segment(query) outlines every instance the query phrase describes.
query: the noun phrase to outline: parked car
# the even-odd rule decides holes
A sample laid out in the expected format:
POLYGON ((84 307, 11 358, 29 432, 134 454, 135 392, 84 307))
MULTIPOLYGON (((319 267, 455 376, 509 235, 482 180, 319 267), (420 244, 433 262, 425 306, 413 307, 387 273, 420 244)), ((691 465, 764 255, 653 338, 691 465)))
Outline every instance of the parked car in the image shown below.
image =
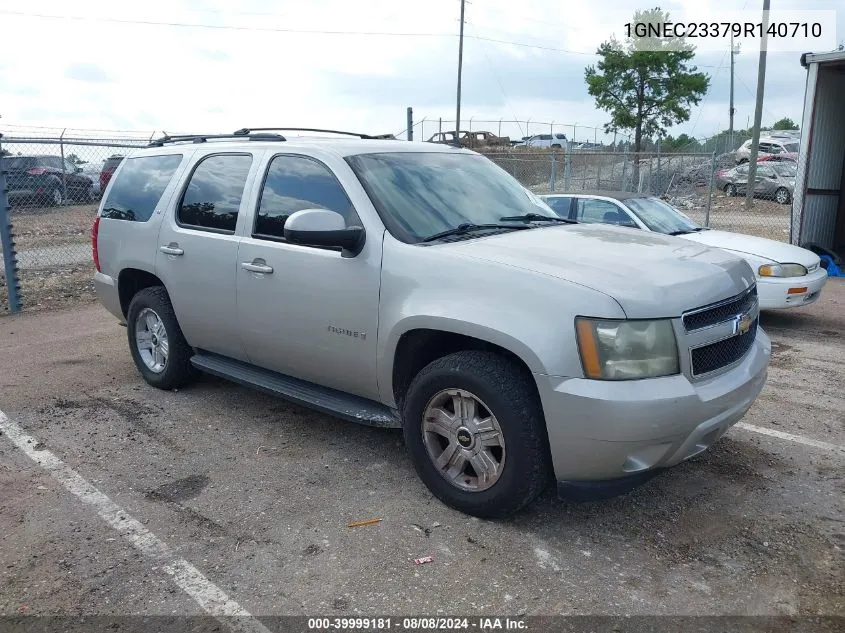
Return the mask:
POLYGON ((529 137, 524 144, 526 147, 539 148, 566 149, 568 148, 568 141, 566 135, 562 133, 556 133, 554 134, 542 134, 529 137))
MULTIPOLYGON (((799 150, 800 138, 796 138, 791 135, 784 135, 780 137, 771 136, 761 137, 758 146, 758 156, 773 154, 796 154, 799 150)), ((752 140, 750 139, 743 143, 737 151, 735 159, 737 164, 747 163, 750 159, 752 140)))
POLYGON ((487 158, 468 150, 431 144, 257 135, 244 131, 229 138, 165 138, 131 154, 117 169, 93 225, 94 282, 101 302, 127 327, 129 350, 142 377, 155 388, 172 389, 190 381, 200 369, 355 422, 402 429, 410 456, 423 483, 442 501, 469 514, 488 517, 512 513, 535 499, 554 475, 561 490, 622 491, 708 448, 745 414, 764 385, 771 350, 769 338, 759 327, 754 273, 738 256, 664 235, 635 235, 622 228, 571 224, 487 158))
POLYGON ((95 197, 92 179, 82 173, 82 168, 59 156, 39 155, 29 156, 9 156, 3 158, 7 176, 8 197, 11 204, 20 205, 59 206, 66 201, 93 202, 95 197))
POLYGON ((773 309, 806 306, 817 300, 827 279, 826 271, 820 267, 820 258, 816 253, 800 247, 773 240, 701 227, 680 211, 663 200, 644 194, 607 192, 554 194, 541 196, 561 217, 579 222, 609 224, 676 236, 693 242, 723 249, 745 259, 754 270, 761 309, 773 309))
POLYGON ((113 174, 117 167, 123 160, 124 156, 115 154, 106 159, 103 164, 99 177, 100 188, 101 192, 105 192, 107 186, 113 174))
MULTIPOLYGON (((757 165, 755 179, 754 196, 776 201, 780 204, 788 204, 792 201, 797 171, 797 164, 790 161, 766 161, 757 165)), ((749 168, 747 163, 729 170, 715 173, 715 185, 728 196, 745 195, 748 184, 749 168)))
MULTIPOLYGON (((509 137, 499 137, 491 132, 483 131, 461 131, 458 136, 461 147, 475 149, 493 147, 510 147, 511 143, 509 137)), ((435 133, 427 142, 455 145, 456 132, 452 131, 447 132, 435 133)))
POLYGON ((91 179, 93 192, 95 200, 99 199, 101 192, 100 175, 101 177, 102 169, 100 165, 93 163, 87 163, 82 166, 82 174, 91 179))
POLYGON ((604 149, 604 145, 599 143, 583 142, 578 143, 573 143, 572 148, 573 150, 588 151, 598 151, 604 149))

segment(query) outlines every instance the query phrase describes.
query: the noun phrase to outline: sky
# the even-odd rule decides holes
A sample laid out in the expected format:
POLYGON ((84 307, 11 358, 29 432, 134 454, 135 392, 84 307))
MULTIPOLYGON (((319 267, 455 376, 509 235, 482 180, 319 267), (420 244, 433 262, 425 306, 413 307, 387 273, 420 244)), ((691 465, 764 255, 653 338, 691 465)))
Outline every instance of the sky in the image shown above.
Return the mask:
MULTIPOLYGON (((141 2, 40 0, 36 3, 0 0, 0 131, 8 134, 41 128, 187 133, 232 131, 241 127, 302 125, 376 133, 405 133, 406 107, 413 106, 416 138, 428 138, 438 130, 438 118, 454 121, 460 0, 243 0, 239 2, 207 0, 145 0, 141 2)), ((596 47, 636 11, 660 4, 676 20, 703 9, 723 18, 725 10, 761 10, 763 0, 521 0, 469 0, 466 4, 462 99, 462 126, 499 132, 499 119, 520 121, 502 124, 501 133, 516 137, 549 131, 551 125, 576 140, 607 140, 601 129, 609 115, 597 109, 584 83, 584 68, 597 60, 596 47)), ((709 40, 699 47, 694 63, 711 77, 711 89, 702 103, 692 108, 690 121, 669 130, 702 139, 728 127, 729 41, 709 40)), ((764 125, 786 116, 800 123, 806 72, 799 64, 800 50, 769 51, 763 115, 764 125)), ((735 104, 737 129, 753 120, 758 60, 758 49, 746 45, 736 57, 735 104)), ((777 9, 824 10, 836 5, 832 0, 771 0, 777 9)), ((845 40, 845 8, 837 12, 834 24, 824 23, 828 34, 836 27, 835 42, 845 40)))

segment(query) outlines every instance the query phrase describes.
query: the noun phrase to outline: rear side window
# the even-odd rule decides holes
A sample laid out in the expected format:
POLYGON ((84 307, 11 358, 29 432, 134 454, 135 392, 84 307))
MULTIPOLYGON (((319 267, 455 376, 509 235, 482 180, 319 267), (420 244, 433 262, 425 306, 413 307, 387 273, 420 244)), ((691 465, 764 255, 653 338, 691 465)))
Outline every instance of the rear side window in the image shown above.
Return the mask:
POLYGON ((239 209, 248 174, 252 163, 252 156, 247 154, 222 154, 206 157, 196 166, 181 200, 177 214, 177 220, 181 225, 230 233, 235 231, 239 209))
POLYGON ((290 214, 300 210, 315 208, 321 208, 331 210, 341 214, 349 225, 358 220, 353 207, 343 188, 329 168, 315 159, 301 156, 282 155, 273 158, 269 166, 262 191, 253 234, 259 237, 283 238, 284 224, 290 214))
POLYGON ((552 197, 544 200, 544 202, 554 210, 561 218, 570 218, 570 210, 572 198, 566 197, 552 197))
POLYGON ((162 195, 183 159, 181 154, 139 157, 128 159, 112 185, 101 213, 101 218, 146 222, 152 215, 162 195))

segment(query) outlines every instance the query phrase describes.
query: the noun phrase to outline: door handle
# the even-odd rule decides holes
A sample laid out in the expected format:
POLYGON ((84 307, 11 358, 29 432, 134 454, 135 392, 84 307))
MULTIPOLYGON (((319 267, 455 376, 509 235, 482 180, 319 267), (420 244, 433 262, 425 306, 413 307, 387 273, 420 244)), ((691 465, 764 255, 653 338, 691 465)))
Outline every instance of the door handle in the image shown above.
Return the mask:
POLYGON ((178 247, 178 245, 172 243, 168 245, 162 245, 159 250, 163 253, 169 255, 176 256, 180 256, 184 254, 184 250, 178 247))
POLYGON ((270 266, 265 264, 252 262, 242 262, 241 267, 245 270, 256 273, 265 274, 272 274, 274 269, 270 266))

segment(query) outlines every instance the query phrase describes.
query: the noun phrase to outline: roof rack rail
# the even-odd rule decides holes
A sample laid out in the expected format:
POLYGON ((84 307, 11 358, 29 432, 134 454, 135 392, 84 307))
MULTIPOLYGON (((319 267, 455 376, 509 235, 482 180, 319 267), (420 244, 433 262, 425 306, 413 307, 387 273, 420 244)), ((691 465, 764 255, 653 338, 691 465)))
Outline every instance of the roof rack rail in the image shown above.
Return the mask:
POLYGON ((300 131, 324 133, 330 133, 357 137, 363 139, 372 139, 387 138, 393 135, 379 135, 375 136, 366 134, 344 131, 327 129, 300 127, 262 127, 248 128, 244 127, 234 132, 235 135, 240 136, 248 135, 253 132, 280 131, 300 131))
POLYGON ((284 136, 277 134, 236 134, 183 135, 165 135, 151 141, 147 147, 160 147, 165 144, 182 142, 203 143, 208 140, 225 139, 243 139, 245 136, 248 140, 255 141, 284 141, 288 140, 284 136))

